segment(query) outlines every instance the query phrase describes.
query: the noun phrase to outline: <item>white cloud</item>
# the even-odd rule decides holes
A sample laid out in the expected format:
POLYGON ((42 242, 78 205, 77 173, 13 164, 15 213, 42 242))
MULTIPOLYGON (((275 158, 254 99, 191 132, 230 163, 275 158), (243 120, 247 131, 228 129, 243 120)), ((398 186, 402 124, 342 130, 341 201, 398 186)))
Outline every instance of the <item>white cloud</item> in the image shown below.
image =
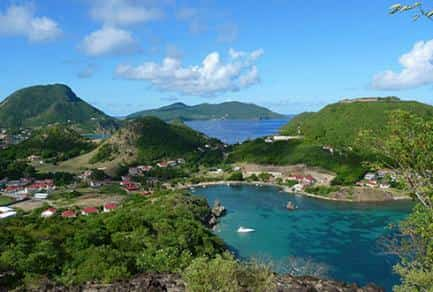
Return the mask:
POLYGON ((136 67, 123 64, 119 65, 116 70, 116 76, 126 79, 147 81, 160 90, 164 91, 177 92, 183 94, 199 96, 214 96, 220 93, 227 92, 234 92, 253 85, 260 81, 259 73, 255 63, 264 53, 262 49, 251 52, 241 52, 231 49, 226 63, 222 61, 219 53, 214 52, 205 57, 201 64, 187 67, 182 65, 181 60, 173 57, 166 57, 160 64, 152 62, 148 62, 136 67))
POLYGON ((147 22, 159 19, 163 17, 163 12, 160 8, 151 5, 150 1, 138 0, 92 0, 92 7, 90 13, 94 19, 109 25, 123 26, 147 22))
POLYGON ((120 29, 113 27, 106 26, 101 29, 93 32, 89 35, 85 37, 80 47, 87 55, 94 56, 104 55, 111 54, 130 54, 135 53, 139 51, 140 47, 137 41, 133 38, 132 34, 128 31, 120 29))
POLYGON ((433 40, 424 42, 424 41, 417 42, 413 47, 411 51, 403 55, 398 59, 403 68, 400 72, 396 72, 389 70, 380 73, 374 76, 372 85, 375 89, 390 90, 396 90, 413 88, 425 85, 433 84, 433 40))
POLYGON ((27 4, 22 5, 12 5, 8 7, 4 13, 0 13, 0 36, 23 36, 32 42, 40 42, 49 41, 58 38, 62 33, 62 32, 57 23, 53 20, 47 17, 39 17, 35 16, 35 9, 33 5, 27 4))

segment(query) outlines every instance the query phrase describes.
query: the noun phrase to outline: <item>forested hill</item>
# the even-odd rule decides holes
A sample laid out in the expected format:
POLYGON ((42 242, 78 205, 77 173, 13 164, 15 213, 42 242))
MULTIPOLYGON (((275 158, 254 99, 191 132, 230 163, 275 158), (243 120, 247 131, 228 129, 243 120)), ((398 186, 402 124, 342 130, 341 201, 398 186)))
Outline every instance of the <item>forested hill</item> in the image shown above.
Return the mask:
POLYGON ((0 103, 0 128, 18 128, 22 127, 29 128, 44 126, 51 124, 67 124, 85 132, 90 131, 98 131, 109 130, 115 128, 117 124, 116 120, 82 100, 67 86, 62 84, 56 84, 52 85, 41 85, 24 88, 13 93, 0 103))
POLYGON ((229 119, 262 119, 281 118, 285 116, 274 112, 273 112, 268 109, 251 103, 231 102, 226 102, 218 104, 213 104, 205 103, 191 106, 181 103, 176 103, 156 109, 137 112, 128 116, 129 119, 146 116, 154 116, 166 121, 177 120, 182 120, 186 121, 191 120, 229 119))
POLYGON ((309 112, 301 114, 292 119, 288 124, 281 129, 282 134, 292 135, 299 134, 304 135, 306 139, 323 144, 328 144, 336 146, 341 145, 351 145, 357 137, 360 130, 380 130, 387 124, 388 112, 395 110, 402 110, 414 113, 424 117, 433 117, 433 107, 429 105, 414 101, 403 101, 394 97, 386 98, 363 98, 351 100, 344 100, 340 102, 328 105, 318 112, 313 113, 309 112))

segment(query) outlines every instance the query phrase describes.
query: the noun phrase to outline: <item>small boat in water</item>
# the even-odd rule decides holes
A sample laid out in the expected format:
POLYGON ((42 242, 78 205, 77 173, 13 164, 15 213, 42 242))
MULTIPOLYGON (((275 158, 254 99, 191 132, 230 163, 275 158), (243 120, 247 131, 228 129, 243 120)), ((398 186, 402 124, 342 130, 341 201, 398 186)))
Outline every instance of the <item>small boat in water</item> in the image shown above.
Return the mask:
POLYGON ((238 233, 246 233, 255 232, 255 229, 249 228, 245 228, 241 226, 241 228, 240 226, 237 230, 238 233))

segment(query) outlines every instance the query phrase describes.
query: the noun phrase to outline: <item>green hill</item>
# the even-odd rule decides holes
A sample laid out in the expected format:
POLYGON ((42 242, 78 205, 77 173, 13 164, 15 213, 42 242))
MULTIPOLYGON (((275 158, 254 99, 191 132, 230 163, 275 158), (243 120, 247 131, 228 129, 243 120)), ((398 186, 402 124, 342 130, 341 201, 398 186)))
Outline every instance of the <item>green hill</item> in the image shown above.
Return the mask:
POLYGON ((9 96, 0 103, 0 128, 18 128, 22 127, 29 128, 44 126, 57 123, 62 124, 66 124, 79 130, 85 132, 110 130, 116 127, 116 121, 99 110, 79 98, 75 94, 68 86, 60 84, 53 84, 55 85, 34 86, 18 90, 9 96))
POLYGON ((182 103, 176 103, 156 109, 137 112, 128 116, 129 119, 146 116, 154 116, 166 121, 179 120, 187 121, 192 120, 228 119, 262 119, 281 118, 285 116, 274 112, 273 112, 268 109, 250 103, 232 102, 226 102, 219 104, 213 104, 205 103, 192 106, 189 106, 182 103))
POLYGON ((64 170, 73 171, 88 168, 104 167, 108 170, 113 170, 122 164, 141 163, 150 163, 166 159, 174 159, 183 158, 188 162, 192 162, 198 164, 223 160, 222 151, 222 143, 215 139, 212 139, 181 124, 170 124, 154 117, 146 117, 128 121, 108 139, 103 142, 99 147, 91 152, 65 162, 60 165, 64 170))
POLYGON ((38 155, 45 159, 66 160, 90 151, 95 148, 95 144, 83 137, 75 131, 67 127, 59 125, 52 125, 34 131, 30 138, 19 144, 11 146, 6 149, 1 151, 1 155, 10 159, 24 159, 31 155, 38 155))
POLYGON ((376 131, 381 129, 387 124, 387 113, 394 110, 405 110, 419 115, 425 117, 433 117, 433 107, 429 105, 413 101, 403 101, 393 97, 387 98, 368 98, 349 100, 345 100, 338 103, 328 105, 318 112, 314 113, 305 113, 297 116, 281 129, 281 134, 292 135, 302 134, 305 138, 311 142, 336 146, 346 146, 351 145, 356 138, 360 130, 370 129, 376 131))

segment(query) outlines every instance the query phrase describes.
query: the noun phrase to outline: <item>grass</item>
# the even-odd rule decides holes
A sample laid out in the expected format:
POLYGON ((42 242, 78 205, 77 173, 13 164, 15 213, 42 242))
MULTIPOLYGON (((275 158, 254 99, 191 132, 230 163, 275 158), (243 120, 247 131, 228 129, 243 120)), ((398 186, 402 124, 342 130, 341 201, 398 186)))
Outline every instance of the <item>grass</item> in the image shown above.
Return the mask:
POLYGON ((8 205, 9 204, 15 201, 12 198, 4 196, 0 196, 0 206, 8 205))

